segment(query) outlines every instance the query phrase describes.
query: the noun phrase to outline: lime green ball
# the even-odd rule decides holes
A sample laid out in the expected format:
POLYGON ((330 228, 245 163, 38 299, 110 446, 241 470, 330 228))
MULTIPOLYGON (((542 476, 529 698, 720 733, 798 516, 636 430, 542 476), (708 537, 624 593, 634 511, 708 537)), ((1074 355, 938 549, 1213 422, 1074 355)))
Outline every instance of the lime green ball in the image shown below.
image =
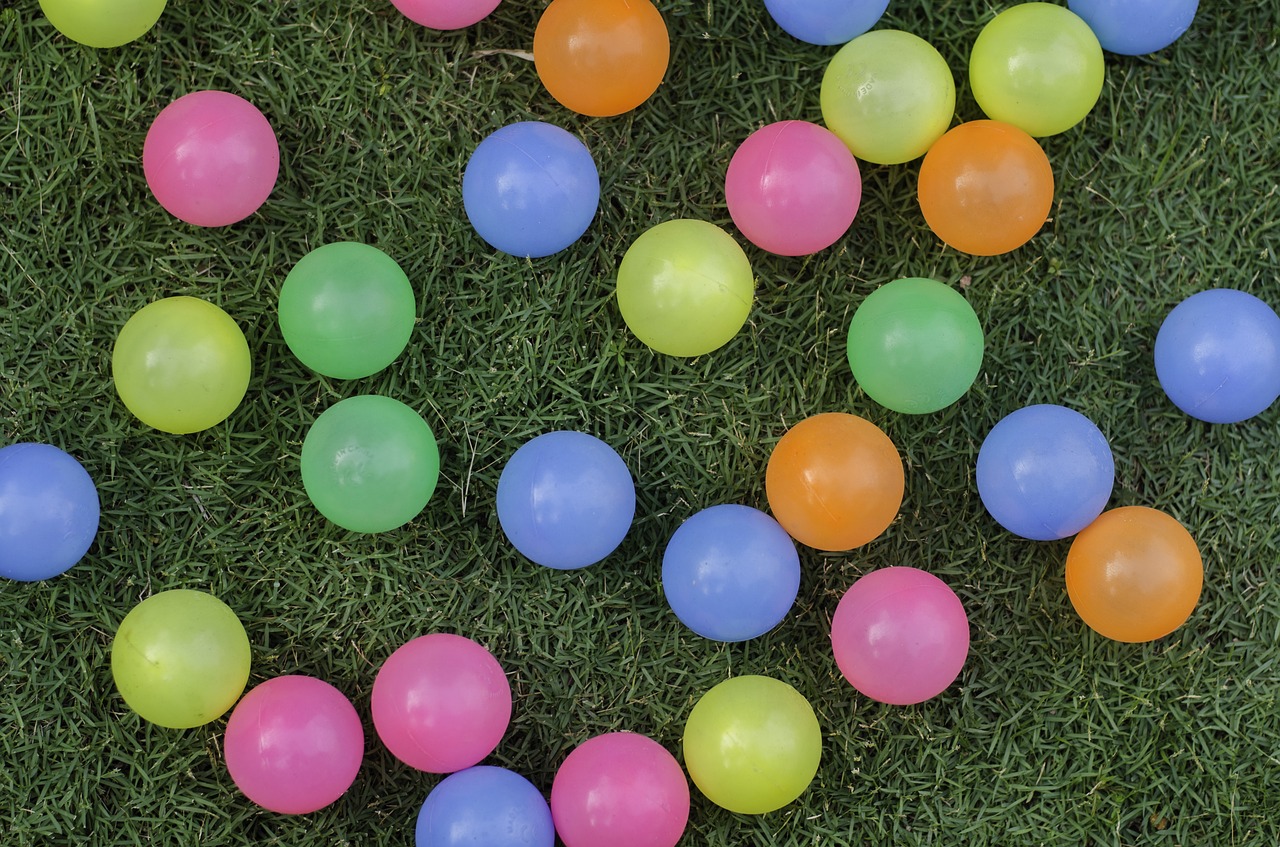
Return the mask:
POLYGON ((1069 9, 1048 3, 1034 2, 1012 6, 992 19, 979 34, 971 50, 969 74, 975 100, 989 118, 1015 125, 1033 137, 1045 137, 1064 132, 1083 120, 1099 99, 1104 81, 1104 61, 1102 47, 1089 25, 1069 9))
POLYGON ((210 428, 227 418, 243 400, 251 375, 250 354, 245 336, 233 319, 217 306, 197 298, 181 296, 160 299, 140 309, 127 321, 117 337, 112 353, 112 372, 117 391, 124 405, 142 422, 161 431, 179 434, 190 433, 210 428))
POLYGON ((141 37, 154 26, 166 6, 166 0, 40 0, 40 6, 51 23, 66 37, 91 47, 106 48, 120 46, 141 37))
POLYGON ((704 694, 688 716, 683 738, 683 754, 691 779, 703 794, 720 807, 742 814, 762 814, 778 809, 800 797, 815 776, 821 759, 821 730, 812 707, 801 694, 785 682, 762 676, 740 676, 723 681, 704 694))
POLYGON ((415 324, 416 312, 414 292, 406 274, 391 257, 374 247, 360 243, 342 242, 323 245, 304 256, 288 274, 280 290, 278 309, 279 324, 286 344, 303 364, 322 375, 343 379, 361 378, 378 372, 395 360, 406 347, 415 324))
POLYGON ((984 334, 977 316, 965 297, 950 287, 932 279, 906 278, 887 283, 869 295, 855 311, 847 337, 847 356, 853 375, 866 394, 882 406, 901 413, 922 414, 942 409, 959 399, 975 381, 983 358, 984 334))
POLYGON ((956 93, 953 76, 942 55, 931 45, 914 34, 895 30, 875 30, 850 40, 832 57, 823 76, 820 91, 820 104, 825 125, 844 142, 858 159, 879 164, 898 164, 922 157, 936 140, 946 132, 954 115, 956 93))
POLYGON ((117 689, 129 707, 147 721, 169 728, 188 728, 204 725, 227 712, 243 692, 249 676, 251 653, 246 631, 234 612, 218 598, 203 592, 182 589, 156 593, 135 606, 121 622, 111 647, 111 670, 117 689))
POLYGON ((699 356, 722 347, 741 329, 751 309, 755 285, 750 264, 743 250, 730 235, 715 225, 697 220, 679 219, 661 223, 644 232, 626 252, 618 270, 617 297, 623 320, 641 341, 658 352, 681 357, 699 356))
POLYGON ((301 476, 307 495, 318 510, 333 523, 355 532, 374 533, 390 530, 406 524, 423 510, 434 492, 439 476, 439 451, 431 428, 417 412, 398 400, 378 395, 360 395, 337 402, 318 417, 304 438, 301 454, 301 476))

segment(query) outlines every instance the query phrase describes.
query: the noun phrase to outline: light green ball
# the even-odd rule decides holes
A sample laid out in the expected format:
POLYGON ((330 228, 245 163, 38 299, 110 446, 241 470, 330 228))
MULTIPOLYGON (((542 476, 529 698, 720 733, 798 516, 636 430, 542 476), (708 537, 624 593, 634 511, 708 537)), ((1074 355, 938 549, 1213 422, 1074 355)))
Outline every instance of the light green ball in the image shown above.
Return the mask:
POLYGON ((165 7, 167 0, 40 0, 40 6, 53 26, 70 39, 94 48, 108 48, 120 46, 139 38, 154 26, 165 7))

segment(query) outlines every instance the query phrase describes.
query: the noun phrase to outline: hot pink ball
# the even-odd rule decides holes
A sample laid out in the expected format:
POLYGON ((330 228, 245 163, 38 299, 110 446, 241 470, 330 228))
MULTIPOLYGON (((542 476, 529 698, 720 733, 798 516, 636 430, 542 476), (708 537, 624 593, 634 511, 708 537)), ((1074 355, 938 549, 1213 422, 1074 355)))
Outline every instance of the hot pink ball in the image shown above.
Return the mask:
POLYGON ((572 751, 562 764, 553 781, 550 804, 556 830, 566 847, 674 847, 681 837, 690 813, 690 794, 685 774, 673 756, 661 745, 645 736, 626 731, 592 737, 572 751))
POLYGON ((377 734, 396 758, 419 770, 432 773, 451 773, 477 764, 494 750, 507 730, 512 711, 512 693, 502 667, 487 649, 466 637, 439 632, 415 638, 393 652, 376 675, 372 693, 372 714, 377 734))
POLYGON ((836 661, 844 677, 861 693, 877 701, 898 705, 919 703, 940 694, 957 678, 967 657, 970 639, 967 617, 960 600, 943 581, 929 573, 911 567, 891 567, 871 572, 857 580, 843 595, 833 618, 831 638, 836 661))
POLYGON ((361 721, 353 705, 342 693, 329 684, 313 677, 281 676, 258 685, 239 701, 228 720, 224 741, 225 762, 236 786, 253 802, 269 810, 285 814, 306 814, 330 805, 351 787, 359 770, 364 750, 364 736, 361 721))
POLYGON ((726 201, 734 223, 746 238, 766 251, 785 256, 809 255, 834 244, 850 227, 860 206, 861 180, 858 164, 847 146, 833 133, 817 124, 793 120, 770 124, 753 133, 738 147, 727 170, 726 201))
POLYGON ((493 12, 499 4, 500 0, 392 0, 393 4, 408 18, 426 27, 438 30, 451 30, 465 28, 478 22, 493 12))
POLYGON ((198 91, 183 96, 162 110, 150 127, 143 148, 143 166, 147 183, 159 203, 174 216, 193 225, 208 227, 225 226, 242 220, 257 210, 272 192, 279 172, 279 146, 268 120, 255 106, 239 96, 224 91, 198 91))

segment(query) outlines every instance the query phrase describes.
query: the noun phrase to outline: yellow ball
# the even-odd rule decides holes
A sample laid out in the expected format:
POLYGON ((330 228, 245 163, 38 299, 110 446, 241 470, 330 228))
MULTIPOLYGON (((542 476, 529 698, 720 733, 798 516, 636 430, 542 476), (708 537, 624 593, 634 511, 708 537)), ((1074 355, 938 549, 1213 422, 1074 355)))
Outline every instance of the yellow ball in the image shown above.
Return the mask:
POLYGON ((821 731, 813 709, 803 695, 784 682, 763 676, 742 676, 726 680, 705 693, 689 714, 683 738, 685 764, 694 783, 711 801, 728 810, 743 814, 762 814, 781 808, 799 797, 815 777, 821 757, 821 731))
POLYGON ((133 315, 120 332, 113 351, 112 368, 116 389, 126 407, 145 424, 165 432, 181 434, 208 429, 226 419, 239 404, 245 394, 251 374, 250 355, 245 337, 234 321, 219 307, 194 297, 180 296, 155 301, 133 315))
POLYGON ((116 47, 135 40, 145 34, 154 26, 166 5, 166 0, 40 0, 40 6, 51 23, 66 37, 91 47, 102 48, 116 47))

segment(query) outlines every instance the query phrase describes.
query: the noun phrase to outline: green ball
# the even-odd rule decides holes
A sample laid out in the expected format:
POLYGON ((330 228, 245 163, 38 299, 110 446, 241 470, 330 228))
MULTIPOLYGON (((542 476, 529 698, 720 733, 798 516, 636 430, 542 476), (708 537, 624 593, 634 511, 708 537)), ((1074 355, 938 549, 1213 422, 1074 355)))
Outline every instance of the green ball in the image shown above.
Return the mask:
POLYGON ((251 652, 245 629, 233 611, 218 598, 203 592, 181 589, 156 593, 135 606, 122 620, 110 649, 111 670, 117 688, 127 705, 145 720, 168 728, 191 728, 213 721, 229 710, 243 692, 249 676, 251 652))
POLYGON ((948 286, 930 279, 908 278, 886 283, 866 298, 855 312, 848 331, 847 356, 854 377, 869 397, 892 411, 921 415, 941 409, 958 400, 972 385, 982 364, 984 334, 974 310, 963 296, 948 286))
POLYGON ((431 428, 417 412, 400 401, 377 395, 360 395, 337 402, 318 417, 304 439, 301 454, 301 471, 304 488, 315 507, 332 522, 355 532, 370 533, 386 531, 406 524, 423 510, 434 492, 439 476, 439 451, 431 428))
POLYGON ((753 302, 754 282, 751 266, 741 247, 728 233, 712 224, 697 220, 681 219, 660 223, 641 234, 627 251, 618 269, 617 298, 622 318, 641 341, 659 353, 690 358, 710 352, 729 342, 745 322, 753 302))
POLYGON ((108 48, 120 46, 141 37, 155 25, 166 5, 166 0, 40 0, 40 5, 46 16, 57 29, 70 39, 95 48, 108 48))
POLYGON ((312 370, 329 377, 344 379, 365 377, 381 371, 402 353, 410 338, 417 317, 413 288, 399 264, 379 249, 361 243, 341 242, 320 246, 303 257, 288 274, 280 290, 278 310, 279 323, 284 339, 295 356, 312 370))

